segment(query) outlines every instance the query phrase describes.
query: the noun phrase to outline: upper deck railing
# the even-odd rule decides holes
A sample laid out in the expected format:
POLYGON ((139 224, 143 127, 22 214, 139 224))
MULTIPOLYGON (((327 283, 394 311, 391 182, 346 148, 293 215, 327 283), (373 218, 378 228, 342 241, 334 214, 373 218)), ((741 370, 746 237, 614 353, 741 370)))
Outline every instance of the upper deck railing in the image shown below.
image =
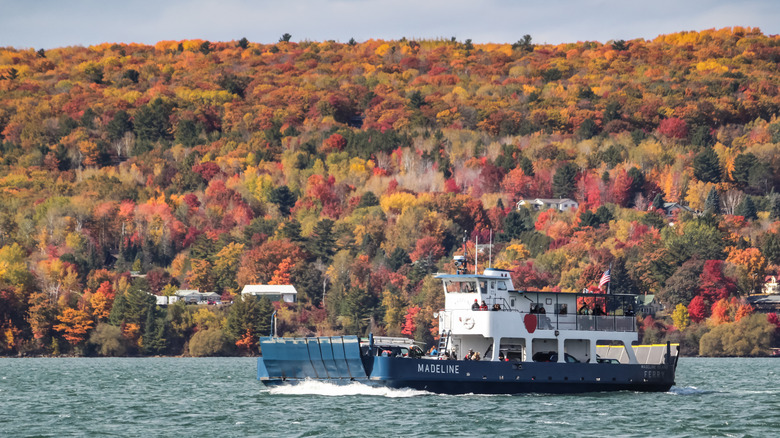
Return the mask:
MULTIPOLYGON (((530 314, 536 316, 535 330, 573 330, 596 331, 633 332, 637 329, 635 316, 614 313, 603 315, 594 315, 543 313, 525 312, 511 307, 502 299, 496 299, 488 305, 488 310, 460 310, 459 312, 489 313, 500 312, 511 312, 518 315, 518 321, 525 321, 525 316, 530 314), (493 304, 499 304, 497 309, 493 309, 493 304)), ((447 318, 451 317, 446 310, 439 311, 447 318)), ((442 327, 451 327, 451 323, 448 319, 442 327)))

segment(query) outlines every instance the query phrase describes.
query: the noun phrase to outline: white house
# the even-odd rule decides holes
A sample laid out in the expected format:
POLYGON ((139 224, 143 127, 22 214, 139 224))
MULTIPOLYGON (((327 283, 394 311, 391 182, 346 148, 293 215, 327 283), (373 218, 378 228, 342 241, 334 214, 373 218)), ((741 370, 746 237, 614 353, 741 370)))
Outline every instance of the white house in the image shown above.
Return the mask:
POLYGON ((534 199, 522 199, 517 202, 516 208, 519 209, 522 207, 530 207, 537 211, 543 210, 554 209, 565 211, 572 209, 577 209, 579 205, 576 201, 567 198, 555 199, 547 199, 538 198, 534 199))
POLYGON ((241 293, 243 295, 247 294, 261 297, 266 296, 272 301, 282 301, 286 303, 292 303, 296 302, 297 296, 297 291, 295 287, 291 285, 245 285, 241 293))
POLYGON ((763 294, 776 294, 780 293, 780 285, 776 276, 766 276, 765 281, 763 287, 763 294))
MULTIPOLYGON (((220 295, 214 292, 200 292, 197 290, 178 290, 174 295, 179 298, 177 300, 182 300, 189 304, 213 304, 220 303, 221 297, 220 295)), ((173 300, 168 302, 175 302, 173 300)))
POLYGON ((178 301, 180 297, 179 297, 175 295, 169 296, 159 295, 155 295, 156 300, 156 304, 159 306, 165 306, 171 304, 172 304, 178 301))

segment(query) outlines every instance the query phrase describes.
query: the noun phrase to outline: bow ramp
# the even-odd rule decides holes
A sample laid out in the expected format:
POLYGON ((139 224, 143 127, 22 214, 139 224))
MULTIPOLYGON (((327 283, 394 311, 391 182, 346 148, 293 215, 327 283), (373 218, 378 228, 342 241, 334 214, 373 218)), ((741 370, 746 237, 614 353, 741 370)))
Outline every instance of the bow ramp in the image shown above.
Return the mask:
POLYGON ((271 380, 280 380, 284 381, 308 379, 338 381, 367 380, 367 374, 361 357, 359 339, 355 336, 339 336, 333 337, 285 338, 268 337, 260 339, 262 355, 258 360, 258 379, 266 381, 271 380))

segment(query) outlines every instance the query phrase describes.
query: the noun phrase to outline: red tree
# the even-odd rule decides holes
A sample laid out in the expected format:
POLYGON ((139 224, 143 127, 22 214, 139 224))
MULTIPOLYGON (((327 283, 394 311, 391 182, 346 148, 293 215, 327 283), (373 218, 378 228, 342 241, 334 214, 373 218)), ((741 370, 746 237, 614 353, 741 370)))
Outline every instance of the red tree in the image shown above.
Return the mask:
POLYGON ((688 128, 687 124, 684 120, 674 117, 665 119, 660 123, 658 130, 659 133, 667 137, 679 139, 687 138, 688 134, 688 128))
POLYGON ((413 336, 416 329, 415 316, 420 312, 421 308, 417 306, 412 307, 408 308, 404 323, 402 326, 402 334, 409 336, 413 336))
POLYGON ((702 321, 708 317, 710 308, 707 304, 705 299, 700 295, 695 296, 688 306, 688 311, 690 316, 692 320, 698 323, 702 321))
POLYGON ((704 299, 710 303, 714 303, 719 300, 726 298, 731 295, 736 291, 736 286, 733 280, 725 276, 722 271, 724 262, 720 260, 707 260, 704 265, 703 270, 700 276, 699 294, 703 296, 704 299))

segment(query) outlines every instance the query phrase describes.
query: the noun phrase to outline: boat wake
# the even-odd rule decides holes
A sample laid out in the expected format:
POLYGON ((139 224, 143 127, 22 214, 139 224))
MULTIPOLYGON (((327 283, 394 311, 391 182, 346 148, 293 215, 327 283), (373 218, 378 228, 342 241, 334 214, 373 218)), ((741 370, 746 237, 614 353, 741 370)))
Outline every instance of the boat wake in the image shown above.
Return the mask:
POLYGON ((675 395, 691 396, 692 395, 702 395, 715 393, 717 391, 709 390, 704 390, 691 386, 683 387, 679 387, 673 386, 667 393, 675 395))
POLYGON ((354 396, 359 395, 385 397, 388 398, 404 398, 429 395, 433 395, 430 392, 410 389, 396 389, 384 387, 375 387, 355 382, 345 385, 340 385, 319 381, 311 380, 307 380, 294 385, 283 385, 270 388, 268 392, 273 395, 309 395, 332 396, 354 396))

